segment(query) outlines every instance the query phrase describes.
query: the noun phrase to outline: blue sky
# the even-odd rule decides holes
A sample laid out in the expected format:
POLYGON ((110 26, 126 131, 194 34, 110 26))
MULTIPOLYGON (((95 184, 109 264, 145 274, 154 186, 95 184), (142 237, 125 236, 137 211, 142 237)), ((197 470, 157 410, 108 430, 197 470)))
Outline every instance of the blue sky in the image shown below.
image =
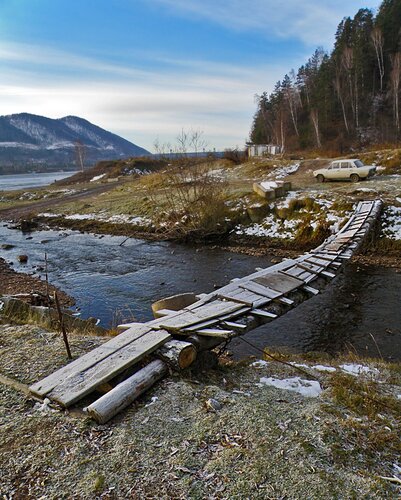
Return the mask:
POLYGON ((362 7, 376 8, 380 2, 373 0, 369 4, 356 0, 288 0, 281 2, 273 0, 0 0, 0 114, 10 114, 24 111, 56 118, 70 114, 81 116, 152 151, 154 140, 173 143, 181 128, 203 130, 209 146, 219 149, 243 145, 248 136, 253 114, 255 110, 254 95, 271 88, 286 73, 304 63, 318 45, 330 51, 337 25, 344 16, 353 15, 362 7))

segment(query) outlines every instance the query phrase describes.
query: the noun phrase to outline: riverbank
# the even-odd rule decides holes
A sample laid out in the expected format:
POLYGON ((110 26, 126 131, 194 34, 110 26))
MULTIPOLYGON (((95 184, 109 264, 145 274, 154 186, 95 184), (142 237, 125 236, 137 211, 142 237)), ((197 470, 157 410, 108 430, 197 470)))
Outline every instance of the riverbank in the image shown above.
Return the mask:
MULTIPOLYGON (((51 404, 37 402, 23 392, 25 387, 66 363, 61 335, 33 326, 2 325, 0 327, 2 354, 0 361, 0 420, 3 429, 0 438, 2 478, 0 489, 1 495, 27 498, 68 496, 88 499, 96 497, 107 498, 261 498, 395 498, 399 492, 400 476, 399 449, 400 375, 399 366, 375 360, 299 356, 283 358, 295 367, 270 360, 235 363, 223 359, 215 369, 202 373, 190 371, 169 376, 107 425, 97 425, 78 410, 65 411, 51 404)), ((105 340, 94 336, 72 336, 71 345, 74 356, 82 355, 105 340)))
POLYGON ((48 294, 53 296, 54 292, 57 292, 59 298, 60 304, 66 307, 73 306, 75 302, 73 298, 58 288, 37 277, 21 272, 16 271, 2 258, 0 258, 0 295, 10 295, 17 296, 21 300, 25 300, 29 302, 32 300, 32 295, 39 295, 44 299, 48 294))

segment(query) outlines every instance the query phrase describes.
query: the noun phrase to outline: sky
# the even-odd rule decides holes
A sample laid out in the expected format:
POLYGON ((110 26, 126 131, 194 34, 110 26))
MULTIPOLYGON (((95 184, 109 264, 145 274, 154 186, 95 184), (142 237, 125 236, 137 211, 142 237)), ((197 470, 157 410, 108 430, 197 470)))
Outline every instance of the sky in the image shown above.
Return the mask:
POLYGON ((219 150, 243 146, 249 135, 252 119, 256 109, 255 94, 271 91, 275 83, 293 68, 297 68, 307 60, 318 46, 331 50, 337 25, 344 16, 354 16, 359 8, 377 8, 379 1, 370 0, 368 4, 360 0, 161 0, 0 0, 0 115, 25 112, 56 118, 68 115, 80 116, 153 152, 155 142, 174 144, 181 129, 202 131, 209 148, 219 150))

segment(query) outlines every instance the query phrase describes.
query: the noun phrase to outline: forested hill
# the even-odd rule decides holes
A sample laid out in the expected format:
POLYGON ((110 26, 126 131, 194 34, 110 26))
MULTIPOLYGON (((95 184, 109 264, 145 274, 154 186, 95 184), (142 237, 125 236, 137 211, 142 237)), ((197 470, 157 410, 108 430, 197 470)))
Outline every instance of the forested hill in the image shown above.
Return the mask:
POLYGON ((329 55, 319 47, 306 64, 284 76, 283 80, 277 83, 271 95, 264 93, 258 97, 258 108, 254 117, 251 133, 251 142, 280 144, 287 151, 298 149, 317 148, 341 152, 351 147, 362 147, 371 143, 393 142, 401 139, 400 125, 401 57, 401 0, 384 0, 375 15, 368 9, 360 9, 354 18, 344 18, 337 29, 333 51, 329 55))

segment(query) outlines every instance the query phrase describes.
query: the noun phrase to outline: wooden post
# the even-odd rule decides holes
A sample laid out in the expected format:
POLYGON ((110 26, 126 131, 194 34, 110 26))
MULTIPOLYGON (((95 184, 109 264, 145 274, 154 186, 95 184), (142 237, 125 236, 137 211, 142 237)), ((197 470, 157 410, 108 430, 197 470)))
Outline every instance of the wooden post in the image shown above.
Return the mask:
POLYGON ((67 334, 64 323, 63 315, 60 306, 56 290, 54 293, 54 298, 58 315, 59 319, 60 327, 61 328, 64 342, 66 348, 67 354, 68 359, 72 359, 72 357, 68 340, 67 334))
POLYGON ((103 424, 109 420, 122 410, 128 406, 168 372, 168 368, 167 364, 160 360, 154 360, 146 366, 108 392, 86 408, 84 410, 98 423, 103 424))
POLYGON ((50 305, 49 286, 48 277, 48 267, 47 252, 45 252, 45 272, 46 290, 46 294, 48 308, 50 305))

